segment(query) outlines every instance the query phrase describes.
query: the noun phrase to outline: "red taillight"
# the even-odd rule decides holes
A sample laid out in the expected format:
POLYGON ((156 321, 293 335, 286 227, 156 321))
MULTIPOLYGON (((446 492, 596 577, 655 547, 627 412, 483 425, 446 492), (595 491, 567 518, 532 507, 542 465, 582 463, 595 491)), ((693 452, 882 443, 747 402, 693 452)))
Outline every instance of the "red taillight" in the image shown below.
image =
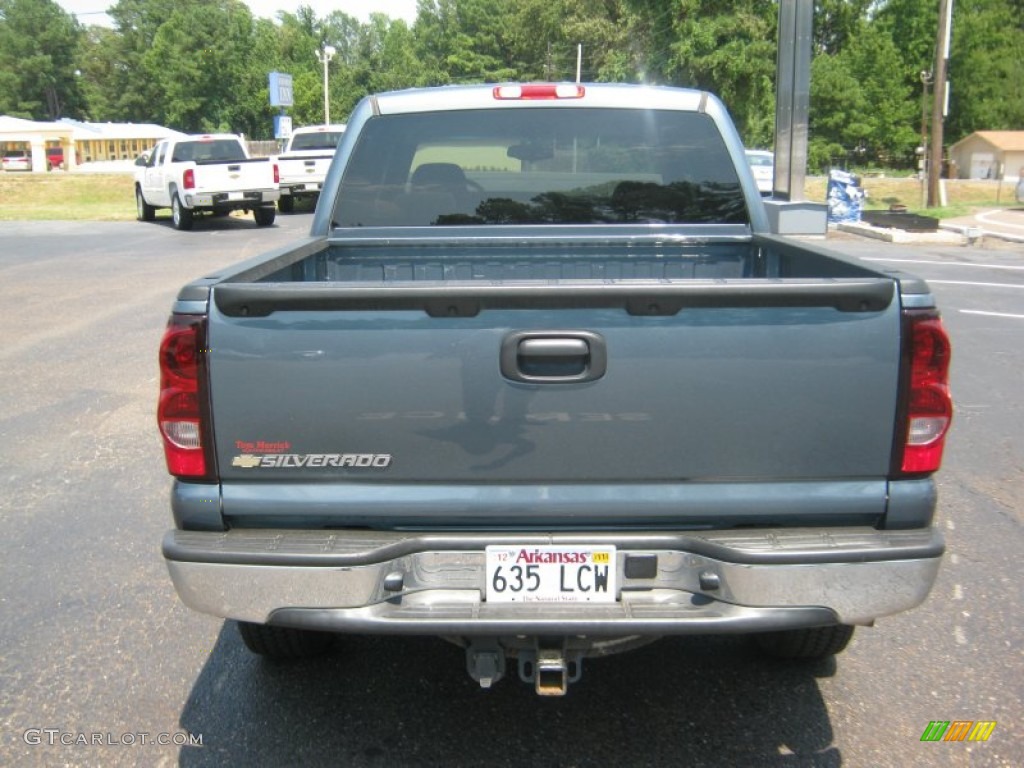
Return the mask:
POLYGON ((502 100, 534 100, 557 99, 580 99, 586 94, 584 86, 577 84, 527 84, 525 85, 505 85, 495 87, 492 92, 495 99, 502 100))
POLYGON ((161 380, 158 408, 158 422, 163 442, 168 471, 176 477, 198 479, 207 477, 210 464, 207 460, 207 446, 204 439, 201 376, 202 367, 200 357, 203 343, 204 325, 201 319, 184 315, 173 315, 170 320, 161 343, 159 356, 161 380))
POLYGON ((909 366, 907 374, 909 385, 904 432, 903 456, 900 469, 904 473, 928 473, 937 470, 941 464, 946 435, 950 425, 953 408, 948 383, 951 348, 949 339, 936 311, 910 311, 905 313, 909 366))
POLYGON ((194 169, 188 168, 185 172, 183 178, 183 182, 185 189, 194 189, 196 185, 195 180, 195 174, 194 169))
POLYGON ((274 183, 279 185, 280 177, 279 170, 279 166, 275 163, 273 166, 273 171, 274 183))

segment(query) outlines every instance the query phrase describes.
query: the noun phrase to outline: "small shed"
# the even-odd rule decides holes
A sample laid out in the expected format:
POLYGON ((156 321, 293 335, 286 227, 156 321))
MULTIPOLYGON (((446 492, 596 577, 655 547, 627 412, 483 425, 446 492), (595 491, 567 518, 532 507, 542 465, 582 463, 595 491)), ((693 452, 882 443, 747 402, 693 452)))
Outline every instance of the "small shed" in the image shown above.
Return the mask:
POLYGON ((1016 181, 1024 171, 1024 131, 977 131, 952 145, 949 150, 950 160, 955 164, 957 177, 963 179, 1000 179, 1016 181))

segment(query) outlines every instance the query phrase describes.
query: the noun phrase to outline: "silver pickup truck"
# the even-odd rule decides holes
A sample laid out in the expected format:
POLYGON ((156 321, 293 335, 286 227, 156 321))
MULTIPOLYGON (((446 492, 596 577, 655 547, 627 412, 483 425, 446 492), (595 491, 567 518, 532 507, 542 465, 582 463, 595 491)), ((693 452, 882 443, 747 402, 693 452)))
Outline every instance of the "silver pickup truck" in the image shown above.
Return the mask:
POLYGON ((676 634, 747 634, 777 657, 818 658, 843 650, 855 627, 921 604, 934 582, 945 544, 933 522, 937 471, 952 411, 947 381, 950 347, 926 283, 904 274, 880 271, 820 247, 773 234, 738 137, 721 103, 708 93, 663 87, 575 85, 462 86, 382 94, 364 99, 351 117, 306 239, 183 287, 162 343, 159 424, 173 485, 174 521, 162 549, 179 596, 192 609, 236 620, 250 650, 276 658, 324 652, 344 632, 441 636, 466 648, 468 673, 485 688, 514 673, 542 694, 562 694, 582 673, 582 661, 676 634))

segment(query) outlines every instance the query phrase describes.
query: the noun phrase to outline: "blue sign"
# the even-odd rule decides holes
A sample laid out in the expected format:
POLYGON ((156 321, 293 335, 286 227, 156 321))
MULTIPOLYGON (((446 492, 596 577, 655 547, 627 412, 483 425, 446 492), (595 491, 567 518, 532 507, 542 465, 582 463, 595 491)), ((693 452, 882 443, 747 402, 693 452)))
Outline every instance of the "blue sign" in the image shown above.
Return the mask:
POLYGON ((292 134, 292 129, 293 125, 291 115, 274 115, 274 138, 280 140, 286 140, 290 138, 292 134))
POLYGON ((292 77, 290 74, 275 72, 270 72, 269 80, 270 105, 277 107, 288 107, 293 105, 293 90, 292 77))

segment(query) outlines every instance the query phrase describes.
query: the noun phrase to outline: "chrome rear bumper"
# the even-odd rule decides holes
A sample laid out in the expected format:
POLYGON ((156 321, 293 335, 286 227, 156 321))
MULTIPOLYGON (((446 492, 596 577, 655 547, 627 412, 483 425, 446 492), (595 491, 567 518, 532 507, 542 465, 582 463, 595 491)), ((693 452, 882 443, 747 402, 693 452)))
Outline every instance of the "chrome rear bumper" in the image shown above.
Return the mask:
POLYGON ((170 531, 162 547, 178 595, 193 610, 244 621, 345 632, 469 636, 528 634, 658 635, 766 631, 836 623, 859 624, 912 608, 925 600, 935 580, 945 544, 936 530, 889 531, 855 528, 820 528, 671 533, 494 534, 345 531, 240 530, 221 533, 170 531), (484 599, 484 549, 489 544, 603 544, 617 546, 618 601, 610 604, 489 604, 484 599), (653 577, 628 577, 627 562, 633 556, 658 557, 653 577))

